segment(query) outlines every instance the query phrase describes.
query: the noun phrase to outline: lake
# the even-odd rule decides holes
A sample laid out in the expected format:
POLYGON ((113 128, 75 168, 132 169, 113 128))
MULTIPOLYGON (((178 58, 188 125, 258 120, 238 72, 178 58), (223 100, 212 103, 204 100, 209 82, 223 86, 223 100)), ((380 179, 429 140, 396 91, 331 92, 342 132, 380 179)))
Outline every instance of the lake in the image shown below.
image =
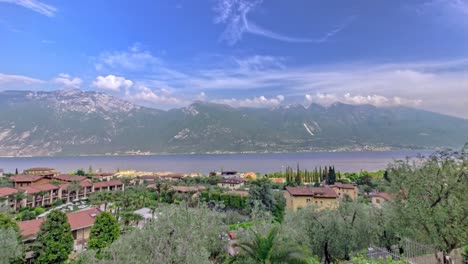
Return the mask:
POLYGON ((66 157, 0 157, 0 167, 6 172, 14 172, 17 167, 19 172, 31 167, 51 167, 64 173, 82 168, 86 171, 90 165, 94 170, 101 169, 107 172, 128 169, 143 171, 168 171, 186 173, 194 172, 205 173, 212 171, 228 170, 245 171, 251 171, 263 173, 272 172, 283 170, 288 166, 296 168, 296 163, 300 164, 301 169, 312 169, 316 166, 334 165, 337 171, 346 172, 356 172, 362 170, 374 171, 385 168, 391 162, 396 159, 402 159, 406 157, 413 157, 420 153, 426 155, 433 151, 424 150, 404 150, 400 151, 366 152, 330 152, 308 153, 282 153, 260 154, 203 154, 169 155, 127 156, 88 156, 66 157))

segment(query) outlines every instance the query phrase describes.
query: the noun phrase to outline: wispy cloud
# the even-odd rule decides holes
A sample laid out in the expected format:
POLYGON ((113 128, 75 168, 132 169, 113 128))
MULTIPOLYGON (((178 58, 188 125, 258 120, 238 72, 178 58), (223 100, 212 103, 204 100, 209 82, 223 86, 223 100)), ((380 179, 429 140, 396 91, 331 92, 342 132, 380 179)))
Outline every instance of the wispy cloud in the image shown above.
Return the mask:
POLYGON ((53 17, 56 13, 58 10, 57 8, 51 5, 49 5, 37 0, 0 0, 0 3, 9 3, 18 5, 31 10, 38 13, 49 17, 53 17))
POLYGON ((96 61, 95 66, 97 70, 103 70, 107 68, 113 69, 118 68, 125 70, 136 71, 147 70, 160 63, 160 60, 147 51, 141 50, 141 46, 137 43, 132 46, 126 51, 122 51, 104 52, 100 54, 96 61))
POLYGON ((321 43, 326 41, 344 29, 348 25, 351 20, 349 20, 319 37, 317 38, 310 38, 294 37, 272 31, 257 24, 248 18, 249 14, 262 4, 263 0, 218 0, 214 10, 216 14, 214 21, 218 24, 225 24, 226 28, 221 38, 232 45, 241 40, 244 33, 248 33, 286 42, 298 42, 321 43))
POLYGON ((13 83, 32 84, 39 84, 44 83, 44 81, 39 79, 29 77, 21 75, 16 75, 6 74, 0 73, 0 83, 13 83))

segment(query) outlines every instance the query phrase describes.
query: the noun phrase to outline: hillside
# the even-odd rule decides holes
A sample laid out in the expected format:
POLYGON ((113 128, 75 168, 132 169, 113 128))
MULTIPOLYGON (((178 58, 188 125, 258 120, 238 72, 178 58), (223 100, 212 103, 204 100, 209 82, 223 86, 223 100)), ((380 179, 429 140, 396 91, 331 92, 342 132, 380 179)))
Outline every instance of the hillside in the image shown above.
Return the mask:
POLYGON ((225 105, 197 102, 187 107, 165 111, 142 107, 106 94, 97 92, 85 92, 78 90, 61 90, 50 92, 10 91, 0 92, 0 156, 72 155, 83 155, 141 153, 184 153, 302 151, 355 150, 377 150, 395 148, 417 148, 460 147, 468 138, 468 120, 420 110, 402 107, 388 108, 379 108, 368 105, 349 105, 338 103, 325 107, 314 104, 307 108, 301 105, 295 105, 271 109, 235 108, 225 105))

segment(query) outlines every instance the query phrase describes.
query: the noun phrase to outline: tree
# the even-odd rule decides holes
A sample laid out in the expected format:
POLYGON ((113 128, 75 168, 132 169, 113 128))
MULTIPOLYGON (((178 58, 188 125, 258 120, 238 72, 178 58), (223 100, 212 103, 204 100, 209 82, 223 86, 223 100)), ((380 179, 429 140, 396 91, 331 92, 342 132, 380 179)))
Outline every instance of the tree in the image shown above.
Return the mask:
POLYGON ((90 165, 88 169, 88 175, 92 175, 93 173, 93 169, 91 165, 90 165))
POLYGON ((76 199, 78 198, 78 194, 82 187, 81 186, 80 182, 76 181, 72 181, 68 186, 67 189, 69 196, 70 200, 71 193, 73 193, 75 197, 73 198, 76 199))
POLYGON ((19 263, 24 263, 23 256, 24 256, 24 252, 22 244, 18 239, 19 235, 18 231, 13 228, 9 227, 5 228, 0 227, 0 264, 19 263))
POLYGON ((249 204, 251 208, 254 206, 255 201, 259 201, 262 208, 262 209, 270 211, 272 210, 275 202, 271 183, 269 179, 265 178, 262 178, 252 182, 252 185, 249 190, 249 204))
POLYGON ((141 229, 133 229, 121 236, 103 251, 109 256, 109 262, 118 264, 123 263, 159 263, 163 264, 176 263, 211 263, 224 252, 225 242, 218 236, 223 232, 227 232, 227 227, 222 224, 222 214, 211 210, 203 205, 199 208, 190 208, 185 206, 170 205, 159 208, 158 221, 148 223, 141 229))
POLYGON ((468 199, 466 199, 466 191, 468 187, 468 148, 466 147, 460 152, 438 152, 426 158, 420 157, 415 161, 399 161, 390 166, 388 174, 390 179, 391 191, 395 200, 391 204, 401 235, 419 242, 431 245, 443 252, 444 258, 453 250, 462 246, 468 244, 468 223, 467 219, 468 213, 468 199))
POLYGON ((15 175, 18 175, 18 169, 16 167, 15 171, 15 175))
POLYGON ((334 166, 332 167, 330 167, 328 175, 328 183, 329 185, 333 185, 336 181, 336 175, 334 166))
POLYGON ((41 224, 39 232, 36 239, 37 244, 36 249, 37 254, 36 259, 36 263, 65 263, 68 259, 69 254, 73 251, 73 237, 71 231, 70 225, 68 222, 66 214, 58 210, 54 210, 48 214, 46 220, 41 224))
POLYGON ((16 231, 17 233, 19 230, 19 228, 16 221, 15 221, 9 216, 5 214, 0 213, 0 229, 10 229, 10 228, 16 231))
POLYGON ((86 174, 83 169, 78 169, 75 173, 75 175, 84 176, 86 176, 86 174))
POLYGON ((288 215, 283 222, 283 228, 287 228, 284 233, 288 234, 290 239, 294 241, 299 241, 304 246, 310 248, 313 254, 319 256, 323 263, 331 263, 337 260, 350 260, 351 253, 357 251, 367 248, 373 242, 378 242, 378 229, 372 214, 373 207, 369 205, 355 202, 349 202, 343 201, 338 209, 329 210, 331 209, 318 210, 313 207, 308 207, 288 215))
POLYGON ((97 257, 101 259, 101 249, 108 247, 111 243, 117 239, 120 235, 119 225, 118 225, 117 221, 111 213, 106 212, 102 212, 97 216, 94 224, 91 229, 90 236, 88 243, 88 247, 97 251, 97 257))
POLYGON ((279 246, 278 240, 279 230, 278 226, 274 226, 265 237, 260 234, 254 231, 254 237, 253 241, 249 242, 244 242, 237 244, 237 247, 241 248, 246 255, 257 263, 263 264, 278 263, 309 263, 305 254, 304 255, 304 250, 294 245, 283 246, 279 246))

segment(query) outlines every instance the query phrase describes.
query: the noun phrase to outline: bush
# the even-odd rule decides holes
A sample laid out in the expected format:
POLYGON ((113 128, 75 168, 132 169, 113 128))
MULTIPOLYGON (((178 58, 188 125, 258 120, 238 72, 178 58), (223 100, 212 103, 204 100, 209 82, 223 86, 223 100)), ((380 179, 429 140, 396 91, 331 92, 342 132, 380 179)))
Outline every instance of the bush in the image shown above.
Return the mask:
POLYGON ((206 191, 202 191, 201 194, 202 201, 208 202, 210 199, 209 200, 210 196, 209 198, 209 192, 205 190, 206 191))
POLYGON ((36 216, 37 216, 45 212, 45 209, 41 207, 36 207, 35 209, 34 207, 34 212, 36 216))
POLYGON ((237 194, 233 194, 235 195, 231 195, 229 204, 230 206, 236 208, 240 208, 238 209, 242 208, 242 205, 241 196, 237 194))
POLYGON ((230 204, 230 195, 228 194, 222 193, 220 196, 220 200, 222 201, 225 206, 231 205, 230 204))
POLYGON ((209 200, 214 201, 220 201, 220 193, 216 192, 212 192, 214 193, 211 193, 211 199, 209 200))

